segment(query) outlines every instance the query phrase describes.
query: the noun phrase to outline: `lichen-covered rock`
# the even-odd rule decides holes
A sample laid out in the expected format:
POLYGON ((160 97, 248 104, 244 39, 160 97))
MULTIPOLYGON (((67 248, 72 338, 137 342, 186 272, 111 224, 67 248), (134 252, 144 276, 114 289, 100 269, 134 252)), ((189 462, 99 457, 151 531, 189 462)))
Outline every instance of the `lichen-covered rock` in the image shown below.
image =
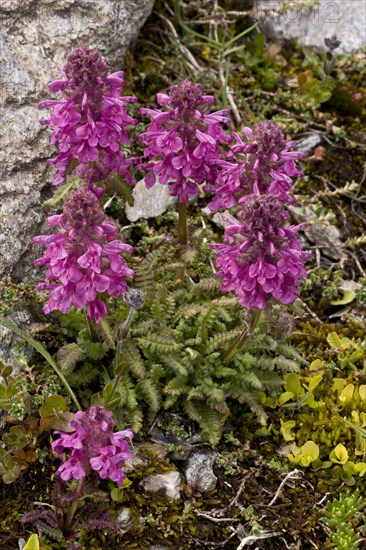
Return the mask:
POLYGON ((324 38, 335 35, 342 42, 336 53, 351 53, 359 51, 366 46, 366 0, 322 0, 315 2, 308 0, 258 0, 256 7, 256 15, 259 21, 259 28, 271 39, 277 42, 281 42, 287 39, 296 38, 301 46, 309 46, 325 52, 327 49, 324 43, 324 38))
POLYGON ((306 223, 308 224, 304 230, 306 236, 321 252, 323 254, 333 260, 343 260, 347 258, 342 250, 342 244, 340 231, 336 226, 331 224, 328 220, 316 221, 317 217, 315 213, 309 208, 305 207, 306 208, 290 205, 289 209, 297 223, 306 223))
POLYGON ((132 526, 132 514, 131 509, 125 506, 122 507, 118 509, 117 508, 115 522, 118 528, 124 530, 122 531, 126 531, 129 530, 132 526))
POLYGON ((136 468, 142 469, 146 469, 148 465, 148 461, 143 457, 137 448, 135 448, 132 452, 132 459, 127 459, 124 464, 124 471, 127 475, 128 474, 136 470, 136 468))
MULTIPOLYGON (((22 364, 22 358, 19 360, 18 356, 24 355, 25 360, 29 360, 32 356, 33 350, 32 346, 27 346, 23 340, 3 325, 0 318, 0 360, 5 364, 13 366, 13 374, 17 374, 21 370, 22 364)), ((28 333, 31 331, 32 319, 30 313, 21 309, 16 309, 10 316, 10 320, 14 322, 19 328, 28 333)))
MULTIPOLYGON (((87 44, 92 48, 99 50, 110 66, 111 72, 123 69, 123 57, 130 42, 136 38, 139 30, 151 11, 154 0, 36 0, 3 0, 0 4, 0 187, 0 278, 10 276, 16 281, 21 281, 26 277, 33 281, 41 274, 33 269, 33 261, 39 254, 32 245, 32 236, 48 231, 45 222, 46 214, 42 207, 42 202, 50 193, 53 171, 45 161, 55 155, 56 149, 50 145, 50 131, 39 123, 40 118, 44 118, 37 107, 38 102, 50 97, 48 83, 56 79, 58 74, 57 68, 65 64, 68 53, 80 45, 87 44)), ((18 350, 12 350, 13 335, 4 327, 0 327, 0 359, 13 364, 18 350)))
POLYGON ((316 146, 320 144, 322 140, 320 135, 318 133, 314 133, 309 136, 299 141, 296 150, 304 153, 307 155, 311 153, 316 146))
POLYGON ((217 482, 217 478, 213 471, 213 465, 218 455, 216 452, 207 452, 195 451, 188 459, 185 473, 187 484, 192 486, 200 492, 209 492, 214 490, 217 482))
POLYGON ((57 67, 63 66, 70 51, 83 44, 99 50, 110 66, 111 72, 123 69, 123 58, 129 44, 137 35, 140 28, 151 11, 154 0, 37 0, 3 0, 0 4, 0 106, 1 112, 0 147, 0 276, 11 275, 15 278, 32 277, 34 254, 31 249, 31 237, 42 232, 42 223, 45 217, 42 207, 44 193, 49 193, 48 186, 52 179, 51 170, 46 163, 47 158, 54 156, 55 150, 49 145, 50 131, 39 125, 40 113, 37 108, 38 102, 50 97, 47 86, 50 81, 57 79, 57 67))

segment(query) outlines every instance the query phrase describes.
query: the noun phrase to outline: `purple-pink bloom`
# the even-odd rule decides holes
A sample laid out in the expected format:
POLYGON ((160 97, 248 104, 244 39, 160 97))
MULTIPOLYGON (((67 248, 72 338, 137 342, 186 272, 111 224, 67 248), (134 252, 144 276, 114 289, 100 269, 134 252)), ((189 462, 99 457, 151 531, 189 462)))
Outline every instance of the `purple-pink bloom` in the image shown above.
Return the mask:
POLYGON ((147 172, 145 180, 147 188, 153 187, 157 179, 161 184, 168 184, 171 195, 178 196, 180 202, 187 202, 190 197, 197 195, 199 185, 205 182, 213 183, 216 169, 212 160, 221 158, 220 143, 230 141, 223 131, 221 123, 230 124, 229 109, 224 109, 213 113, 209 112, 214 100, 213 96, 204 95, 202 85, 185 80, 181 84, 172 86, 168 94, 157 94, 157 101, 163 108, 162 110, 142 108, 140 112, 151 117, 152 121, 147 131, 139 136, 139 140, 147 144, 143 154, 149 161, 143 164, 138 165, 137 168, 144 168, 147 172))
POLYGON ((226 159, 217 161, 217 165, 220 169, 215 184, 205 186, 205 190, 214 192, 214 198, 208 205, 211 210, 228 209, 239 203, 243 203, 252 194, 257 195, 268 193, 276 197, 282 202, 291 203, 295 202, 292 194, 293 178, 297 178, 303 175, 296 165, 296 160, 305 158, 304 153, 290 150, 298 145, 296 141, 287 142, 281 130, 271 122, 267 121, 254 126, 254 130, 244 127, 241 138, 237 133, 231 132, 235 142, 231 147, 226 159))
POLYGON ((289 214, 286 210, 285 205, 272 195, 250 196, 242 206, 238 215, 239 223, 225 216, 228 225, 225 229, 227 244, 212 244, 211 248, 217 249, 216 264, 219 269, 216 275, 222 279, 222 291, 235 291, 241 305, 248 308, 264 309, 271 296, 285 305, 294 302, 297 298, 301 281, 306 275, 303 263, 311 257, 310 253, 301 251, 301 246, 296 233, 306 225, 287 226, 289 214))
POLYGON ((65 452, 67 458, 56 472, 64 482, 72 478, 77 479, 83 478, 92 470, 97 471, 102 479, 108 478, 114 481, 120 486, 125 478, 122 468, 125 461, 132 458, 132 454, 129 448, 129 442, 133 437, 133 432, 129 429, 117 432, 112 431, 116 424, 111 412, 102 406, 91 406, 86 412, 80 411, 74 415, 74 419, 69 422, 69 426, 75 430, 72 434, 59 430, 53 432, 61 436, 52 443, 52 450, 62 458, 65 452))
POLYGON ((135 272, 127 266, 121 252, 133 252, 133 247, 116 238, 118 230, 115 224, 108 219, 95 193, 81 186, 77 191, 74 191, 64 205, 63 214, 49 217, 48 224, 52 227, 60 227, 59 232, 53 235, 45 235, 34 237, 33 242, 46 245, 45 255, 34 262, 36 267, 46 265, 48 269, 44 282, 38 286, 39 290, 49 290, 49 300, 43 309, 46 314, 55 309, 67 314, 71 307, 82 308, 87 307, 89 317, 98 323, 101 317, 107 316, 107 308, 102 295, 105 291, 113 298, 125 293, 128 288, 125 277, 133 278, 135 272))
POLYGON ((50 83, 49 87, 50 91, 58 94, 59 99, 39 102, 39 109, 49 108, 53 110, 50 118, 41 120, 41 124, 48 125, 53 130, 51 144, 58 144, 59 152, 57 156, 48 162, 56 167, 58 171, 54 180, 55 185, 63 182, 67 174, 74 172, 91 185, 107 178, 110 172, 116 172, 123 175, 130 185, 134 182, 129 170, 135 159, 125 157, 119 144, 128 144, 129 140, 126 133, 126 126, 138 123, 127 113, 126 103, 138 101, 133 97, 122 97, 121 93, 124 83, 124 73, 120 71, 108 76, 108 66, 99 53, 90 49, 86 46, 82 46, 69 54, 66 65, 59 71, 64 78, 50 83))

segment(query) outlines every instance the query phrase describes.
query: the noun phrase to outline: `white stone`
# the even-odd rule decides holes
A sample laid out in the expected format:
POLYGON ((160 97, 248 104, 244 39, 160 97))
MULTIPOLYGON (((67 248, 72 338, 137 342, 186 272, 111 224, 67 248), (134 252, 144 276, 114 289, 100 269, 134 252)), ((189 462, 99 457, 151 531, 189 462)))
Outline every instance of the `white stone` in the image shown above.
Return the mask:
POLYGON ((135 186, 132 193, 133 194, 134 202, 133 206, 126 204, 125 211, 129 221, 134 222, 140 219, 155 217, 165 212, 169 205, 173 204, 176 200, 176 198, 170 195, 169 186, 156 183, 152 188, 148 189, 145 184, 145 180, 140 180, 135 186))
POLYGON ((157 493, 155 492, 161 491, 165 493, 169 497, 177 501, 180 497, 181 483, 181 477, 179 472, 175 471, 171 471, 165 474, 153 474, 147 477, 142 483, 143 486, 146 491, 157 493))
POLYGON ((309 154, 314 148, 320 144, 322 140, 320 135, 318 133, 314 133, 309 136, 299 141, 296 150, 304 153, 309 154))
POLYGON ((131 509, 127 507, 123 507, 117 510, 116 519, 115 521, 117 526, 125 531, 129 529, 132 525, 132 516, 131 509))
POLYGON ((353 53, 359 51, 366 46, 366 0, 320 0, 318 4, 311 0, 259 0, 256 9, 256 15, 259 21, 259 30, 263 32, 272 40, 276 42, 296 38, 301 46, 309 46, 325 52, 327 49, 324 43, 324 38, 336 35, 341 42, 341 46, 337 49, 335 53, 353 53))

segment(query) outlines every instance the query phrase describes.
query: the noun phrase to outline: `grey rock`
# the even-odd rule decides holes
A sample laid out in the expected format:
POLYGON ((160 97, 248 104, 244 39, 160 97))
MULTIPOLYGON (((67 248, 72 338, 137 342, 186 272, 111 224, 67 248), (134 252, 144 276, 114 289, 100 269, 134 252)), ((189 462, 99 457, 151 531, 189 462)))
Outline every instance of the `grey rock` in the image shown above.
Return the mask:
POLYGON ((165 474, 152 474, 142 481, 142 486, 146 491, 155 493, 160 492, 173 499, 177 501, 180 497, 181 485, 181 477, 179 472, 175 471, 171 471, 165 474))
POLYGON ((359 51, 366 46, 366 0, 323 0, 309 8, 310 0, 259 0, 256 6, 256 16, 259 21, 259 29, 275 42, 281 42, 286 39, 296 38, 301 46, 309 46, 323 52, 327 50, 323 39, 335 35, 343 43, 335 52, 348 54, 359 51))
POLYGON ((194 486, 199 492, 209 492, 215 490, 217 479, 213 471, 213 465, 218 455, 217 453, 211 451, 209 452, 204 452, 199 451, 192 453, 187 462, 185 473, 187 484, 194 486))
POLYGON ((171 196, 169 190, 169 186, 156 183, 152 188, 148 189, 145 184, 144 180, 140 180, 135 186, 132 193, 133 194, 134 202, 133 206, 126 204, 125 211, 129 221, 134 222, 140 219, 155 217, 165 212, 169 205, 173 204, 176 200, 176 198, 171 196))
POLYGON ((130 508, 126 507, 123 507, 118 509, 116 513, 116 517, 115 521, 118 528, 122 529, 123 531, 127 531, 132 525, 132 514, 130 508))
POLYGON ((322 140, 320 135, 316 133, 310 135, 310 136, 299 141, 296 150, 304 153, 307 154, 311 153, 314 148, 320 144, 322 140))
MULTIPOLYGON (((135 38, 152 9, 154 0, 36 0, 3 0, 0 4, 0 241, 0 278, 9 276, 16 280, 22 280, 26 277, 35 283, 40 278, 40 270, 33 269, 33 260, 41 254, 32 244, 32 236, 49 231, 45 223, 46 214, 42 207, 42 201, 50 195, 54 169, 47 165, 46 160, 55 156, 56 150, 50 143, 50 130, 39 124, 39 120, 46 116, 37 109, 38 102, 52 96, 48 91, 48 83, 60 77, 57 68, 64 65, 69 52, 83 44, 99 50, 109 64, 111 72, 123 69, 123 58, 128 46, 135 38)), ((10 336, 0 334, 0 349, 6 360, 10 336)))
POLYGON ((322 253, 332 259, 339 260, 343 257, 339 250, 342 245, 338 228, 332 225, 327 221, 322 221, 324 222, 315 223, 308 226, 305 230, 305 234, 310 241, 320 248, 322 253))
POLYGON ((128 460, 126 460, 124 464, 124 468, 123 468, 125 473, 128 474, 136 470, 136 468, 145 468, 148 466, 148 462, 141 454, 137 449, 134 449, 132 459, 128 460))
POLYGON ((304 230, 306 237, 319 248, 322 254, 334 260, 342 260, 345 256, 341 251, 342 244, 340 231, 328 221, 313 222, 316 218, 315 213, 308 208, 289 206, 289 209, 294 218, 298 223, 309 222, 308 226, 304 230))
POLYGON ((85 44, 98 49, 108 62, 112 71, 123 69, 123 58, 128 46, 137 35, 139 30, 151 11, 154 0, 36 0, 3 0, 0 4, 0 114, 1 118, 0 153, 0 276, 13 275, 21 262, 21 275, 32 277, 33 254, 29 252, 32 236, 38 233, 45 216, 41 206, 45 187, 52 181, 52 170, 46 163, 46 159, 55 155, 56 149, 49 145, 50 131, 39 124, 39 119, 45 117, 37 109, 38 102, 50 96, 47 86, 49 82, 58 78, 57 67, 64 65, 68 53, 76 47, 85 44))
MULTIPOLYGON (((24 353, 26 361, 30 359, 33 352, 33 348, 25 346, 24 341, 11 331, 2 325, 0 320, 0 359, 4 364, 13 366, 13 374, 20 373, 21 365, 17 357, 20 353, 24 353)), ((10 319, 20 328, 24 331, 29 333, 31 326, 31 316, 28 312, 21 310, 17 310, 10 315, 10 319)))
POLYGON ((340 285, 340 289, 344 291, 349 290, 354 291, 359 290, 362 288, 362 284, 352 280, 347 280, 343 281, 342 285, 340 285))

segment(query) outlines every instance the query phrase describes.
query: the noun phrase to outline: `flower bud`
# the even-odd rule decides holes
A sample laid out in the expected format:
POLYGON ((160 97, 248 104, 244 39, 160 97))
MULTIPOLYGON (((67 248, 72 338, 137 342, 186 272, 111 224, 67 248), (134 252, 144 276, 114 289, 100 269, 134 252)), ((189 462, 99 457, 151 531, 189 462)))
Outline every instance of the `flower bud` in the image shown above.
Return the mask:
POLYGON ((126 293, 124 297, 127 304, 132 308, 136 309, 140 309, 143 307, 144 303, 144 293, 142 290, 136 289, 129 289, 126 293))

